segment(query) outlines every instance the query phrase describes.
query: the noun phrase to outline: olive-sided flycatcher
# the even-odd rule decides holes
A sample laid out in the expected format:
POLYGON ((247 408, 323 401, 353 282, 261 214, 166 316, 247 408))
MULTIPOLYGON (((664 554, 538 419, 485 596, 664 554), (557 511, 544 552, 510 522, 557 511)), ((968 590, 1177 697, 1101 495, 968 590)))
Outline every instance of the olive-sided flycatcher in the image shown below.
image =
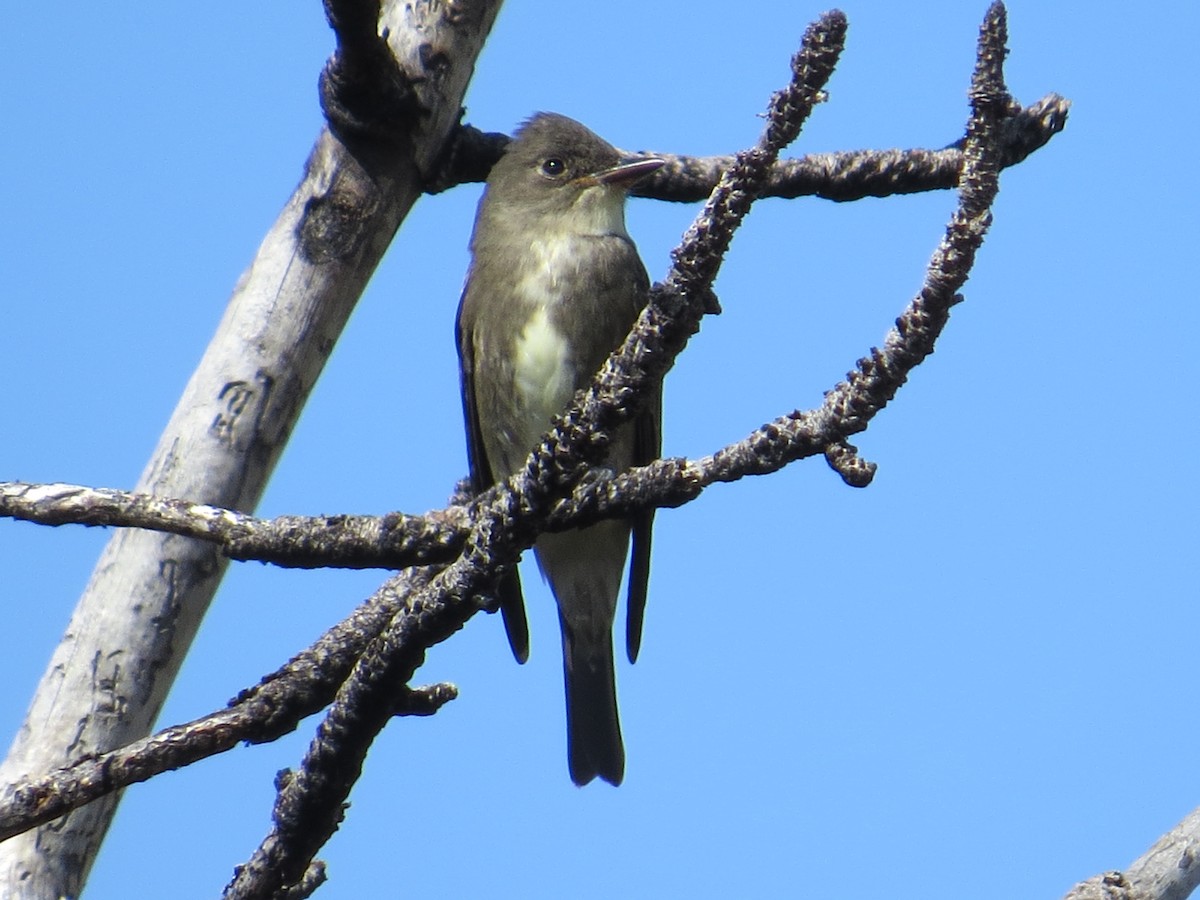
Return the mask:
MULTIPOLYGON (((580 124, 562 115, 539 113, 523 124, 491 171, 479 206, 470 247, 472 259, 458 315, 457 336, 472 483, 477 493, 517 471, 549 426, 552 418, 566 410, 578 390, 587 386, 606 358, 624 340, 648 297, 648 276, 625 226, 624 207, 630 185, 663 164, 661 159, 625 160, 611 145, 580 124)), ((652 512, 623 520, 608 520, 582 529, 541 535, 534 546, 538 564, 557 601, 563 644, 570 774, 575 784, 585 784, 598 776, 616 786, 624 778, 624 755, 616 703, 612 631, 621 580, 632 533, 626 649, 632 662, 638 653, 648 577, 652 512)), ((661 394, 658 390, 640 414, 613 434, 607 463, 615 472, 656 459, 660 448, 661 394)), ((528 656, 528 635, 520 584, 515 569, 497 587, 513 655, 522 663, 528 656)))

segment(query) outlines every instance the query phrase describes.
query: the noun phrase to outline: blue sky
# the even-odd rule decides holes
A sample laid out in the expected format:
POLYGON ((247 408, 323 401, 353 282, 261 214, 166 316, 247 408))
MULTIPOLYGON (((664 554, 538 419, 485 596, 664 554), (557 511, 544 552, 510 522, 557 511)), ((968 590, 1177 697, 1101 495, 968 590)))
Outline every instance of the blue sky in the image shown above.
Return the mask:
MULTIPOLYGON (((1066 132, 1002 180, 994 227, 937 350, 857 444, 880 469, 868 490, 848 489, 820 460, 710 491, 696 504, 659 514, 642 661, 617 667, 628 763, 624 786, 576 788, 567 779, 560 661, 553 605, 531 566, 526 574, 534 654, 525 668, 512 663, 498 619, 482 616, 432 653, 420 679, 455 681, 462 696, 436 717, 393 722, 373 748, 344 826, 324 851, 332 880, 317 896, 525 897, 732 896, 875 897, 1058 897, 1078 879, 1127 864, 1200 801, 1192 760, 1200 729, 1192 717, 1197 598, 1194 342, 1200 328, 1192 270, 1198 190, 1176 158, 1197 146, 1192 48, 1200 13, 1188 3, 1079 4, 1012 2, 1008 85, 1025 104, 1055 90, 1075 102, 1066 132)), ((213 3, 187 10, 138 1, 114 6, 13 7, 0 38, 7 216, 0 220, 4 323, 0 478, 131 487, 216 324, 232 287, 295 184, 320 123, 315 79, 333 43, 318 5, 213 3)), ((675 456, 708 454, 784 411, 812 406, 882 336, 918 286, 954 199, 945 194, 860 202, 764 201, 753 209, 716 284, 726 312, 708 320, 667 380, 664 451, 675 456)), ((819 4, 746 9, 706 2, 511 3, 501 14, 466 99, 468 122, 506 131, 535 109, 565 112, 624 148, 703 154, 732 152, 756 139, 764 106, 819 4)), ((377 272, 313 394, 258 511, 263 515, 422 511, 440 506, 466 468, 452 331, 478 185, 420 202, 377 272)), ((129 790, 92 876, 88 897, 213 897, 268 829, 274 772, 298 762, 317 720, 273 746, 244 748, 129 790)), ((947 144, 961 135, 981 3, 943 0, 912 8, 867 0, 845 6, 851 29, 841 65, 794 153, 947 144)), ((163 725, 202 715, 277 666, 372 592, 381 573, 293 572, 247 563, 232 567, 163 713, 163 725)), ((9 740, 107 534, 0 521, 1 741, 9 740)), ((695 207, 633 201, 628 218, 652 277, 659 278, 695 207)))

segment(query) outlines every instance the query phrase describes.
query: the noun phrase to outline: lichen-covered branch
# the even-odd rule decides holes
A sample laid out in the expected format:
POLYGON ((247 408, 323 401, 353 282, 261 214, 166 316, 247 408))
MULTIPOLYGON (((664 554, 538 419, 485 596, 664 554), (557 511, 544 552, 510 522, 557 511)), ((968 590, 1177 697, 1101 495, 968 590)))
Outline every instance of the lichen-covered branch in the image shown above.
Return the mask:
MULTIPOLYGON (((957 188, 962 165, 962 139, 940 149, 861 150, 814 154, 774 162, 760 196, 787 199, 812 196, 841 202, 957 188)), ((666 160, 666 165, 637 185, 633 192, 636 196, 676 202, 704 201, 734 158, 730 156, 699 157, 658 151, 649 154, 666 160)), ((999 156, 1001 169, 1019 164, 1065 128, 1071 101, 1053 92, 1016 112, 1001 125, 999 156)), ((507 135, 480 130, 463 124, 455 133, 443 160, 442 168, 429 190, 436 193, 462 183, 483 181, 509 141, 507 135)))
MULTIPOLYGON (((5 787, 0 802, 0 841, 42 824, 95 800, 166 771, 175 770, 242 744, 270 742, 294 730, 303 719, 327 707, 368 644, 404 605, 404 599, 432 578, 432 570, 414 567, 389 580, 371 598, 288 663, 230 701, 230 706, 188 723, 176 725, 106 753, 91 755, 44 775, 25 779, 5 787)), ((402 690, 395 695, 395 715, 430 715, 457 695, 452 685, 439 684, 402 690)))
POLYGON ((147 494, 69 484, 35 484, 11 482, 0 484, 0 515, 48 525, 74 524, 136 528, 173 534, 217 544, 229 558, 274 563, 293 568, 397 568, 451 560, 460 547, 468 524, 465 508, 458 504, 422 515, 392 513, 384 515, 284 516, 266 520, 221 507, 147 494))

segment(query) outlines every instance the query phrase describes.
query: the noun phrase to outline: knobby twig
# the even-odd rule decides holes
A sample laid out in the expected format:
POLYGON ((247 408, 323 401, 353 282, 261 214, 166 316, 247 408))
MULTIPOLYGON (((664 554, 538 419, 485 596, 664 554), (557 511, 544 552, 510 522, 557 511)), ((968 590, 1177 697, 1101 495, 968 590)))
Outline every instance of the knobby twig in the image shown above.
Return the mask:
MULTIPOLYGON (((129 785, 234 748, 241 743, 266 743, 293 731, 303 719, 327 707, 368 644, 404 605, 404 599, 429 581, 434 572, 427 568, 411 568, 389 580, 366 602, 300 654, 252 688, 242 692, 224 709, 185 724, 168 727, 153 735, 107 753, 91 755, 41 777, 11 786, 0 805, 0 840, 56 818, 76 808, 129 785)), ((395 713, 401 715, 429 715, 456 696, 456 688, 446 683, 401 690, 396 696, 395 713)))
MULTIPOLYGON (((962 140, 942 149, 918 149, 863 150, 807 155, 799 158, 775 161, 760 196, 786 199, 813 196, 840 202, 956 188, 962 167, 962 140)), ((667 152, 654 152, 647 154, 666 160, 666 165, 636 185, 633 194, 645 198, 678 202, 704 201, 734 158, 729 156, 696 157, 667 152)), ((1015 113, 1001 125, 999 156, 1001 169, 1019 164, 1065 128, 1071 102, 1053 92, 1015 113)), ((484 181, 494 162, 502 155, 509 139, 507 135, 481 131, 469 125, 460 125, 453 136, 429 192, 436 193, 463 183, 484 181)))
POLYGON ((469 524, 465 506, 455 505, 422 516, 394 513, 385 515, 283 516, 268 520, 220 507, 152 495, 69 484, 0 483, 0 515, 48 525, 74 524, 129 527, 169 533, 217 544, 229 558, 267 562, 294 568, 398 568, 450 560, 460 548, 469 524))

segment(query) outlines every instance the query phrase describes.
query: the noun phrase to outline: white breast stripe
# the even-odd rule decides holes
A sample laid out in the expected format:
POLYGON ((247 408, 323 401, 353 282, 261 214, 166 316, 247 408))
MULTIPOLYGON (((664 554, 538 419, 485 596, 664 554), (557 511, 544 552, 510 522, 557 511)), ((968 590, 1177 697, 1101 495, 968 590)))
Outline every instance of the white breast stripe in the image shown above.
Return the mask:
POLYGON ((514 351, 514 371, 515 385, 528 412, 528 427, 531 434, 530 445, 548 426, 551 418, 565 409, 573 394, 574 368, 565 339, 552 324, 546 307, 539 305, 518 337, 514 351))

